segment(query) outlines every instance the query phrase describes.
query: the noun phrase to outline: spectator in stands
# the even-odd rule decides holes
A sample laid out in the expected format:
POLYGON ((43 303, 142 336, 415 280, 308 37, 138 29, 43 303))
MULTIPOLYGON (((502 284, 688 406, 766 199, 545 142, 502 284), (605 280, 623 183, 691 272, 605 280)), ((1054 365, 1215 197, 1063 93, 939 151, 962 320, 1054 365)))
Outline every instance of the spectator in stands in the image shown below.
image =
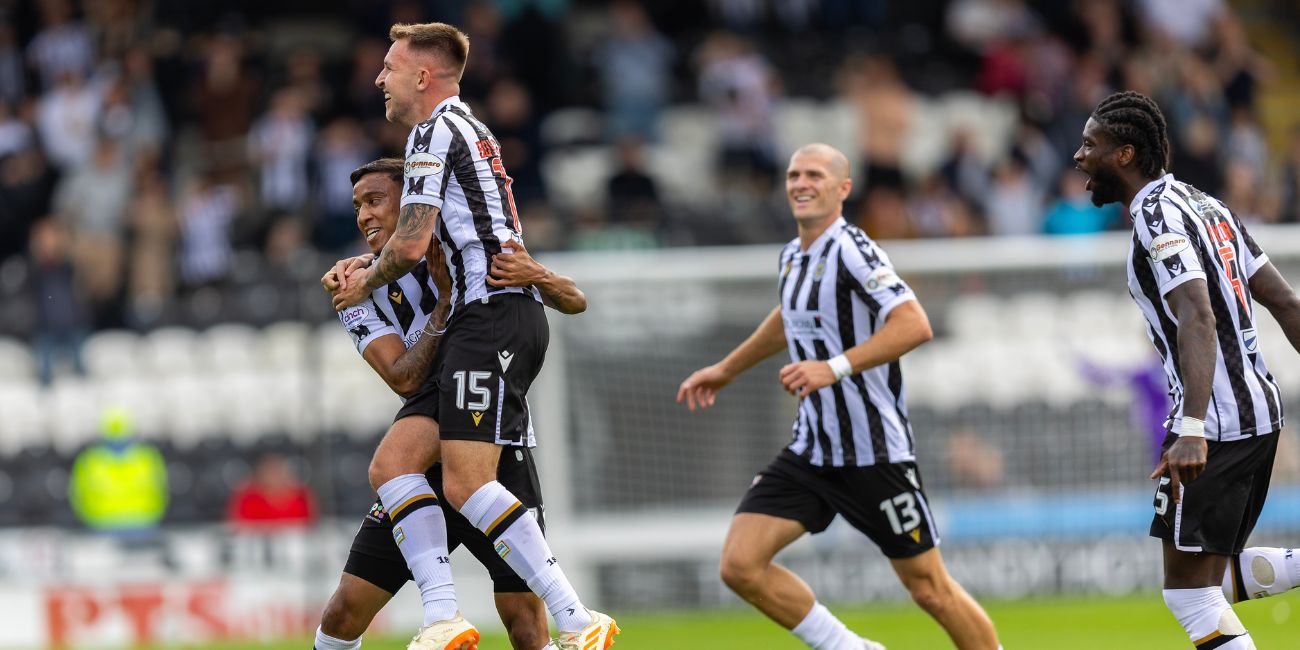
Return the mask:
POLYGON ((57 217, 66 223, 72 235, 72 251, 77 283, 84 292, 94 322, 98 327, 116 326, 121 306, 119 300, 123 282, 126 209, 132 193, 132 170, 119 142, 111 138, 101 138, 95 146, 93 157, 64 178, 56 190, 54 208, 57 217))
POLYGON ((760 192, 770 189, 777 170, 774 113, 779 85, 767 60, 746 41, 728 32, 716 32, 708 37, 696 53, 700 69, 698 85, 700 97, 717 112, 720 143, 720 166, 726 175, 724 185, 760 192))
POLYGON ((542 149, 538 121, 533 110, 533 102, 527 87, 514 78, 506 77, 497 80, 490 86, 486 100, 486 112, 501 149, 502 163, 512 179, 510 191, 522 212, 528 215, 531 204, 545 199, 545 190, 541 173, 541 161, 542 149))
POLYGON ((613 223, 634 224, 654 232, 661 228, 664 213, 656 180, 646 172, 645 151, 642 143, 636 136, 628 136, 621 141, 618 148, 618 168, 607 184, 608 208, 609 221, 613 223))
POLYGON ((211 170, 202 173, 181 203, 179 218, 180 274, 182 283, 187 289, 223 283, 231 269, 233 251, 230 226, 243 206, 242 191, 227 179, 228 172, 211 170))
POLYGON ((867 194, 880 190, 902 190, 905 185, 902 169, 902 156, 916 108, 915 94, 902 80, 895 65, 886 56, 874 55, 851 58, 843 73, 843 90, 848 99, 859 111, 862 126, 858 145, 865 165, 862 175, 867 194))
POLYGON ((611 28, 598 53, 598 64, 610 141, 617 141, 626 136, 635 136, 648 142, 656 139, 658 116, 671 97, 671 70, 674 54, 673 46, 654 26, 642 5, 631 0, 619 0, 610 5, 608 13, 611 28))
POLYGON ((223 34, 212 37, 203 49, 204 60, 201 74, 190 92, 190 106, 204 143, 206 164, 227 166, 238 163, 246 159, 244 138, 248 133, 255 116, 259 85, 254 73, 243 69, 243 42, 235 35, 223 34))
POLYGON ((269 452, 261 455, 257 461, 251 478, 232 493, 227 512, 227 521, 238 529, 251 530, 273 530, 304 526, 313 522, 317 514, 315 498, 309 488, 299 480, 286 458, 278 453, 269 452))
POLYGON ((165 180, 155 168, 143 167, 137 175, 136 188, 129 209, 130 243, 125 321, 128 326, 145 330, 157 324, 164 314, 175 285, 175 245, 177 226, 174 205, 165 180))
POLYGON ((69 497, 73 510, 84 524, 93 530, 133 538, 150 537, 165 514, 168 504, 168 489, 167 470, 163 457, 155 446, 136 437, 129 413, 122 407, 111 407, 101 415, 101 439, 80 452, 75 458, 70 475, 69 497))
POLYGON ((30 240, 31 276, 30 290, 36 313, 34 345, 39 379, 46 387, 53 382, 55 361, 62 359, 69 361, 74 372, 79 375, 85 374, 80 353, 82 344, 89 332, 91 325, 85 300, 76 283, 70 254, 71 242, 66 226, 55 219, 44 219, 33 226, 30 240))
POLYGON ((1013 154, 996 166, 990 187, 986 190, 984 208, 988 221, 989 233, 995 235, 1027 235, 1041 232, 1042 212, 1044 193, 1036 185, 1023 160, 1013 154))
POLYGON ((33 223, 49 213, 51 208, 50 198, 55 185, 56 173, 45 163, 45 159, 38 148, 31 146, 0 158, 0 217, 0 261, 22 254, 26 250, 29 229, 33 223))
POLYGON ((356 242, 356 224, 352 206, 352 187, 348 181, 350 172, 375 157, 375 148, 357 120, 351 117, 340 117, 331 122, 322 129, 313 154, 314 177, 316 181, 315 201, 317 217, 313 228, 312 239, 320 250, 340 254, 356 242))
POLYGON ((1085 189, 1087 177, 1073 169, 1060 172, 1057 189, 1058 196, 1048 207, 1043 221, 1042 232, 1052 235, 1067 235, 1099 233, 1117 224, 1117 209, 1112 205, 1097 207, 1092 204, 1089 193, 1085 189))
POLYGON ((295 88, 285 88, 272 95, 269 109, 255 121, 247 139, 250 160, 260 182, 259 193, 260 207, 267 212, 299 210, 308 199, 308 164, 315 128, 308 114, 303 98, 295 88))
POLYGON ((101 94, 77 72, 70 71, 63 74, 51 88, 41 96, 37 106, 36 125, 48 159, 57 167, 64 170, 72 170, 87 164, 93 156, 98 137, 96 126, 101 104, 101 94))
POLYGON ((12 26, 7 22, 0 22, 0 102, 12 104, 16 104, 25 98, 26 82, 24 70, 23 58, 15 40, 15 36, 12 26))
POLYGON ((75 20, 70 0, 44 0, 39 3, 42 23, 42 28, 27 46, 27 58, 29 65, 36 73, 44 90, 52 89, 59 81, 70 75, 77 78, 84 78, 90 74, 94 63, 95 49, 90 31, 79 21, 75 20))

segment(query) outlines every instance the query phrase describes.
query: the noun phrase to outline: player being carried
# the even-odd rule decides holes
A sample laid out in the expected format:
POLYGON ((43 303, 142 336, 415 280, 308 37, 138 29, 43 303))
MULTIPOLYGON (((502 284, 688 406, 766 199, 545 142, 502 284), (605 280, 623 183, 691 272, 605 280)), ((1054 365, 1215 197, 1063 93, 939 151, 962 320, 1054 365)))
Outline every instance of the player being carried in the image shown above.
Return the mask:
POLYGON ((1265 503, 1282 422, 1281 396, 1259 350, 1254 307, 1261 304, 1276 318, 1292 346, 1300 351, 1300 300, 1227 205, 1167 173, 1169 149, 1166 121, 1156 103, 1138 92, 1124 91, 1104 98, 1083 127, 1081 145, 1073 157, 1079 169, 1090 176, 1086 186, 1097 206, 1121 201, 1134 223, 1127 263, 1129 291, 1148 322, 1148 333, 1161 358, 1173 401, 1162 458, 1150 478, 1159 480, 1150 535, 1163 540, 1165 602, 1197 648, 1238 650, 1256 647, 1229 603, 1279 594, 1300 583, 1300 558, 1293 549, 1244 547, 1265 503))
POLYGON ((433 438, 440 438, 445 499, 491 540, 494 549, 545 603, 559 630, 558 646, 575 650, 605 650, 619 629, 611 617, 585 607, 554 557, 537 521, 512 491, 494 479, 503 446, 517 444, 529 435, 527 392, 541 368, 549 338, 541 293, 534 287, 501 286, 491 283, 489 269, 495 256, 507 252, 520 237, 520 226, 496 139, 459 98, 459 82, 470 50, 467 36, 449 24, 394 25, 389 34, 393 42, 375 84, 384 92, 387 120, 411 128, 404 163, 404 184, 398 224, 372 265, 361 269, 335 296, 334 307, 342 313, 415 268, 434 239, 442 245, 452 281, 452 303, 455 307, 431 374, 405 404, 373 457, 369 477, 384 504, 398 504, 392 516, 404 516, 398 544, 421 592, 425 623, 409 648, 433 650, 464 650, 475 645, 479 632, 459 614, 449 563, 445 517, 417 459, 433 438))
POLYGON ((779 381, 799 399, 793 440, 752 483, 732 519, 722 553, 721 578, 735 592, 810 647, 821 650, 881 650, 884 646, 853 633, 816 599, 808 584, 773 559, 777 553, 807 532, 820 533, 839 514, 883 551, 916 603, 937 620, 961 650, 993 650, 1000 647, 993 624, 982 609, 947 572, 937 547, 939 541, 915 460, 898 358, 932 337, 928 319, 909 287, 897 276, 883 250, 861 230, 842 219, 843 203, 853 188, 844 154, 825 144, 809 144, 794 152, 786 172, 786 193, 799 234, 780 255, 779 303, 750 337, 719 362, 694 372, 681 385, 676 399, 693 409, 713 406, 718 392, 741 373, 770 356, 787 349, 792 361, 780 370, 779 381))
MULTIPOLYGON (((440 246, 430 246, 428 260, 390 286, 373 292, 369 299, 339 316, 362 356, 395 393, 404 397, 416 391, 432 366, 442 331, 451 313, 449 278, 440 246)), ((315 650, 355 650, 374 617, 412 576, 393 538, 394 522, 380 500, 375 502, 356 534, 339 585, 327 605, 313 646, 315 650)), ((514 648, 524 650, 551 647, 544 605, 494 551, 484 535, 442 501, 441 505, 448 524, 449 551, 464 544, 487 569, 493 580, 496 605, 514 648)), ((369 162, 351 173, 357 225, 372 252, 377 254, 394 232, 403 180, 403 161, 394 157, 369 162)), ((585 298, 570 279, 550 273, 518 245, 514 254, 498 256, 493 268, 493 281, 505 285, 537 285, 564 314, 585 311, 585 298)), ((541 522, 542 501, 529 441, 502 455, 497 471, 498 481, 510 487, 541 522)), ((322 277, 322 285, 331 292, 339 290, 350 272, 371 262, 373 254, 342 261, 322 277)), ((431 486, 441 491, 441 468, 435 464, 426 474, 431 486)), ((427 447, 430 463, 437 458, 437 444, 427 447)))

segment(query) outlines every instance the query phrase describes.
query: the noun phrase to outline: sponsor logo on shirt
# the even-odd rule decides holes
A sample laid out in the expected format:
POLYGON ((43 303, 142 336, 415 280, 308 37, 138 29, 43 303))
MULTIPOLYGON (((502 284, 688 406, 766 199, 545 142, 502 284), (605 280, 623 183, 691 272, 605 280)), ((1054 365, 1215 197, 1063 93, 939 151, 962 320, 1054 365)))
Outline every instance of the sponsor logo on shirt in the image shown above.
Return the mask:
POLYGON ((361 306, 357 306, 342 312, 341 319, 346 329, 353 329, 358 325, 368 316, 368 312, 367 308, 361 306))
POLYGON ((404 170, 405 177, 411 178, 435 175, 439 173, 443 170, 444 165, 443 161, 433 154, 427 153, 415 153, 410 155, 405 159, 404 170))
POLYGON ((1163 261, 1190 248, 1191 244, 1185 235, 1170 232, 1159 235, 1153 239, 1149 249, 1149 255, 1153 261, 1163 261))
POLYGON ((874 292, 882 288, 892 288, 901 285, 902 281, 892 268, 884 266, 875 269, 868 275, 863 284, 868 292, 874 292))

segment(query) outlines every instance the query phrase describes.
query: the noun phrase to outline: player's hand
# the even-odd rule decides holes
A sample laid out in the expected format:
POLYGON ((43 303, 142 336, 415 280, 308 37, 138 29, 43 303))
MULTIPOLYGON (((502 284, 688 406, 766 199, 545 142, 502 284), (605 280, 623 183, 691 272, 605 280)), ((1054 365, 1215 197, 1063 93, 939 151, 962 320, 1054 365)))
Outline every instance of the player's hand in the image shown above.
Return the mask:
POLYGON ((676 400, 679 404, 685 401, 690 411, 710 407, 715 403, 717 392, 732 381, 733 377, 718 365, 718 363, 695 371, 680 385, 676 400))
POLYGON ((1208 446, 1204 437, 1189 436, 1179 438, 1163 455, 1160 463, 1149 477, 1154 480, 1159 478, 1167 469, 1171 479, 1170 485, 1172 498, 1175 503, 1181 503, 1181 483, 1194 481, 1204 470, 1207 460, 1208 446))
POLYGON ((821 388, 831 385, 836 382, 834 372, 827 361, 809 360, 788 364, 781 369, 779 375, 780 381, 787 391, 801 399, 821 388))
POLYGON ((371 267, 363 267, 356 270, 346 278, 346 284, 334 293, 332 303, 335 311, 342 311, 363 301, 370 292, 368 288, 368 283, 373 271, 371 267))
POLYGON ((358 268, 368 266, 375 257, 372 253, 340 260, 321 278, 321 284, 327 291, 334 293, 345 287, 349 276, 358 268))
POLYGON ((503 251, 493 256, 489 276, 486 281, 493 286, 504 287, 508 286, 525 287, 534 285, 545 279, 547 270, 529 254, 520 239, 514 239, 503 243, 503 251))
POLYGON ((452 292, 452 281, 446 262, 445 254, 441 244, 437 238, 433 237, 426 255, 426 266, 438 292, 439 300, 450 300, 452 292))

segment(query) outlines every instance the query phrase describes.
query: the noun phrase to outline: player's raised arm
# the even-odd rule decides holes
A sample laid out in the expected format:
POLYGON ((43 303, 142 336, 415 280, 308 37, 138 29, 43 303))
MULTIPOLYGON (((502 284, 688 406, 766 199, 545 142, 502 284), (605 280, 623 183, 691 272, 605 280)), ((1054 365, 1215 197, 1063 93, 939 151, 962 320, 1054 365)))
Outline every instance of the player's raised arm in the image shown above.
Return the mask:
POLYGON ((788 391, 802 398, 847 376, 896 360, 908 352, 933 338, 933 333, 926 314, 917 300, 907 300, 888 312, 883 326, 866 340, 846 350, 842 356, 848 365, 836 368, 841 362, 834 359, 829 361, 811 360, 788 364, 780 370, 780 380, 788 391))
POLYGON ((521 241, 516 239, 503 245, 503 252, 493 256, 487 280, 488 284, 499 287, 513 286, 518 287, 535 286, 541 292, 544 304, 565 314, 576 314, 587 310, 587 301, 585 295, 571 278, 557 274, 532 258, 521 241))
POLYGON ((1300 352, 1300 299, 1290 285, 1270 262, 1266 262, 1249 280, 1249 284, 1252 297, 1267 309, 1279 324, 1294 349, 1300 352))
POLYGON ((787 347, 780 306, 772 310, 751 335, 721 361, 694 372, 680 385, 676 400, 679 404, 686 400, 689 409, 706 408, 714 404, 717 392, 733 381, 736 376, 763 360, 787 347))

